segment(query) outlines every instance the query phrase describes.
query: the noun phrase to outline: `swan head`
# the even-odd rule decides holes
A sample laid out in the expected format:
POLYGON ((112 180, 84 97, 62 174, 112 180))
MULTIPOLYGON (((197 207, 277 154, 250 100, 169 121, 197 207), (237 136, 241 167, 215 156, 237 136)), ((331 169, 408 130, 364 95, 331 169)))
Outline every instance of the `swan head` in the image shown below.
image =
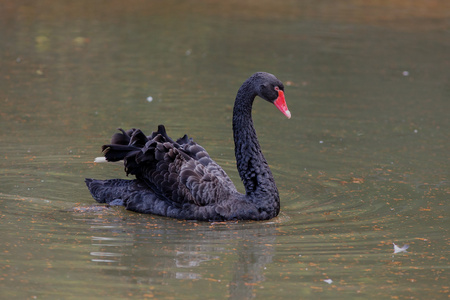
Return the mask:
POLYGON ((282 82, 276 78, 273 74, 263 72, 259 72, 252 75, 258 83, 257 88, 257 95, 263 99, 275 105, 288 119, 291 118, 291 114, 288 108, 285 100, 284 91, 284 86, 282 82))

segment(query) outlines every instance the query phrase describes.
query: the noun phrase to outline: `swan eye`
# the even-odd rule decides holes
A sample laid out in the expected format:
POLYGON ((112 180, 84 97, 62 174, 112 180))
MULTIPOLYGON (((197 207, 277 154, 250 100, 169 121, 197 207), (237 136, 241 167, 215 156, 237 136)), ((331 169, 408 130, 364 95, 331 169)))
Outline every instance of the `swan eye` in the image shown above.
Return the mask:
POLYGON ((278 86, 275 86, 274 90, 275 88, 275 91, 279 91, 280 90, 278 86))

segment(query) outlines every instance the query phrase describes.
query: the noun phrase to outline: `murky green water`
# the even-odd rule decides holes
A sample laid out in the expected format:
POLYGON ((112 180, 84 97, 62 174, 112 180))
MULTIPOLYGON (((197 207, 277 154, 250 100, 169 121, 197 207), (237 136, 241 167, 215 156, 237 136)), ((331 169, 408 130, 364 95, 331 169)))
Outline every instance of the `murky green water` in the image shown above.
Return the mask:
POLYGON ((86 298, 281 299, 447 299, 449 295, 449 154, 450 68, 449 4, 445 1, 410 2, 402 1, 379 1, 375 4, 358 1, 288 1, 284 3, 265 1, 132 1, 81 1, 12 1, 0 4, 0 151, 0 197, 2 242, 0 248, 0 296, 6 299, 75 299, 86 298), (266 157, 271 166, 281 194, 282 211, 279 217, 267 222, 210 223, 186 222, 97 206, 83 183, 84 177, 105 178, 124 177, 121 166, 94 165, 93 159, 117 127, 138 127, 148 132, 163 122, 173 138, 187 133, 207 149, 239 186, 231 133, 232 102, 241 83, 255 71, 269 71, 286 83, 286 98, 293 117, 289 121, 268 103, 256 102, 253 119, 266 157), (394 254, 393 243, 410 245, 408 251, 394 254))

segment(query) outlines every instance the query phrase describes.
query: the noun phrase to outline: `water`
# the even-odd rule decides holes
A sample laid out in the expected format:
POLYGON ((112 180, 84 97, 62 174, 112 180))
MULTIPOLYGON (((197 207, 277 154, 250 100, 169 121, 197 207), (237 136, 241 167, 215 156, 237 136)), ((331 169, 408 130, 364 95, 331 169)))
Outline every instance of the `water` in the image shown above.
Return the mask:
POLYGON ((1 297, 7 299, 153 298, 276 299, 291 297, 329 299, 447 299, 449 294, 449 120, 449 4, 442 0, 411 4, 395 1, 366 4, 360 1, 288 1, 281 5, 266 1, 227 2, 139 1, 123 2, 17 1, 2 4, 0 37, 1 73, 0 87, 1 213, 1 297), (95 205, 84 184, 84 178, 124 178, 122 167, 93 164, 93 159, 117 127, 138 127, 149 133, 160 123, 166 124, 169 134, 175 138, 187 133, 204 146, 241 188, 234 162, 231 128, 232 101, 240 84, 255 71, 271 71, 286 84, 286 99, 293 118, 289 120, 267 103, 255 102, 254 121, 264 153, 271 166, 282 198, 281 216, 266 222, 209 223, 180 221, 95 205), (393 243, 410 246, 407 252, 394 253, 393 243))

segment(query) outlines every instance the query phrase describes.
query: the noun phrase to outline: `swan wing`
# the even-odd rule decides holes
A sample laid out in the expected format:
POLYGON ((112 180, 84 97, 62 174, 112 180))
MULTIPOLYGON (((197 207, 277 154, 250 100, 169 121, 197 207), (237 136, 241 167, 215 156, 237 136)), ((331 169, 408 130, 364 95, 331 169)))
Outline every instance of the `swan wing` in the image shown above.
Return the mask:
POLYGON ((231 180, 220 166, 210 158, 205 149, 186 136, 175 141, 168 137, 163 126, 159 126, 158 131, 147 137, 142 133, 139 129, 115 134, 114 139, 118 141, 129 141, 129 145, 117 144, 104 145, 105 158, 111 157, 115 160, 122 158, 124 161, 126 173, 134 175, 148 185, 158 196, 179 206, 188 203, 204 206, 222 201, 227 198, 235 189, 231 180), (130 149, 124 157, 124 148, 130 149), (126 133, 130 138, 119 136, 126 133))

